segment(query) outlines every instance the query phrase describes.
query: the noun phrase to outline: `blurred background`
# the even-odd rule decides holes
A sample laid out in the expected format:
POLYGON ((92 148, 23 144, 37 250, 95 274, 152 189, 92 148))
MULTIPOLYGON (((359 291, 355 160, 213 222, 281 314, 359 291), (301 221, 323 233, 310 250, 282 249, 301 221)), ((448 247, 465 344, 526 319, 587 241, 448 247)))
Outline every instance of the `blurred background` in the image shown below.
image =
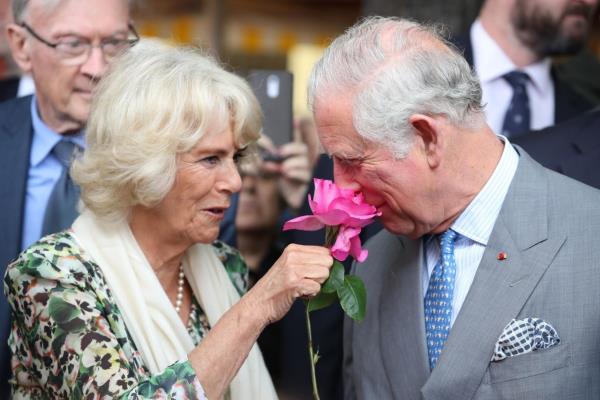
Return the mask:
MULTIPOLYGON (((306 80, 312 66, 330 40, 365 15, 403 16, 422 21, 445 23, 451 33, 465 33, 477 15, 483 0, 171 0, 132 0, 134 5, 134 24, 142 36, 167 38, 177 43, 198 45, 210 51, 234 71, 244 75, 251 69, 286 69, 294 74, 294 116, 299 117, 307 115, 305 92, 306 80)), ((19 72, 10 58, 4 35, 0 41, 0 79, 17 76, 19 72)), ((575 88, 594 101, 598 100, 594 83, 590 89, 589 76, 570 76, 570 81, 584 80, 575 88)), ((594 31, 589 40, 588 48, 596 57, 600 52, 600 29, 596 20, 594 31)), ((0 22, 4 25, 10 16, 8 12, 10 0, 0 0, 0 22)))
MULTIPOLYGON (((410 16, 416 19, 443 22, 456 32, 465 31, 477 14, 482 0, 247 0, 134 0, 134 24, 142 36, 167 38, 181 44, 193 44, 208 49, 233 70, 243 75, 250 69, 287 69, 294 74, 294 114, 299 117, 306 115, 305 83, 311 67, 329 41, 363 15, 393 15, 410 16)), ((20 74, 11 60, 3 33, 0 43, 0 78, 5 79, 20 74)), ((4 25, 10 17, 9 11, 10 0, 0 0, 0 19, 4 25)))

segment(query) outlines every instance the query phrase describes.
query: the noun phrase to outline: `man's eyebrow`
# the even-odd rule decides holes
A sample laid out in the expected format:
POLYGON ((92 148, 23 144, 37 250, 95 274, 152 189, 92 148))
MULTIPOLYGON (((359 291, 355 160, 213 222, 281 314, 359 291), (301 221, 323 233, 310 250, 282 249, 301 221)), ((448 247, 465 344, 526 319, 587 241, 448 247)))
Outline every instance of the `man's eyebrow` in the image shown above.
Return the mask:
POLYGON ((334 154, 330 154, 329 156, 330 158, 340 160, 340 161, 353 162, 359 161, 363 159, 362 155, 350 155, 346 153, 338 153, 334 154))
MULTIPOLYGON (((52 36, 56 38, 58 38, 68 36, 72 36, 80 38, 84 38, 89 39, 89 37, 85 36, 83 33, 70 30, 66 30, 64 31, 58 31, 53 33, 52 36)), ((109 38, 121 35, 126 35, 128 34, 128 30, 127 28, 125 29, 121 29, 117 30, 106 36, 102 36, 101 38, 109 38)))

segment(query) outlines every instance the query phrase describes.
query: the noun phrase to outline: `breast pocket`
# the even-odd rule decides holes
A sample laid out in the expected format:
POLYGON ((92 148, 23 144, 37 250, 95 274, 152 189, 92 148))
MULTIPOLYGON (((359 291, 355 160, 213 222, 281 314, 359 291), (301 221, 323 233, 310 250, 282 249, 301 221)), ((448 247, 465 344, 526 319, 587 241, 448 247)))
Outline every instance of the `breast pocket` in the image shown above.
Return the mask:
POLYGON ((569 366, 571 363, 571 353, 568 343, 561 343, 550 348, 533 351, 528 353, 510 357, 498 362, 491 362, 488 369, 489 375, 489 383, 491 384, 529 377, 546 373, 569 366))

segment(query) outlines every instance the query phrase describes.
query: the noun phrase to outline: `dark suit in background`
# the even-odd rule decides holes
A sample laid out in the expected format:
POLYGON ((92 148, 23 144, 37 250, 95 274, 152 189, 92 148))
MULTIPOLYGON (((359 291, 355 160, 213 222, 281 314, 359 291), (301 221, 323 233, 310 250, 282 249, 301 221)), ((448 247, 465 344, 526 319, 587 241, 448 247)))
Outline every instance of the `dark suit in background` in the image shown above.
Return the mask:
POLYGON ((600 189, 600 109, 596 109, 558 125, 543 129, 515 139, 514 143, 520 145, 535 159, 543 165, 558 172, 600 189))
MULTIPOLYGON (((32 128, 30 105, 32 97, 28 96, 0 103, 0 271, 2 278, 8 263, 17 257, 21 248, 22 231, 30 154, 33 133, 32 128)), ((9 368, 10 353, 7 343, 10 326, 9 320, 10 316, 9 309, 3 290, 0 296, 0 398, 7 399, 9 389, 7 382, 10 373, 9 368)))
POLYGON ((17 97, 20 82, 21 78, 18 76, 16 77, 11 77, 4 79, 0 80, 0 102, 12 99, 17 97))

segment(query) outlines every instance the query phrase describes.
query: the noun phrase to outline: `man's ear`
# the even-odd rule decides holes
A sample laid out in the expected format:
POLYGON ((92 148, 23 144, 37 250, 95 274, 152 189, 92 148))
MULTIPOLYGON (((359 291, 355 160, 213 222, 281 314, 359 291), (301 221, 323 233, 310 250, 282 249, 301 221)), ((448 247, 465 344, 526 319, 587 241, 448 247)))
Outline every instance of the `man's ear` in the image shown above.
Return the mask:
POLYGON ((6 35, 13 59, 22 71, 28 73, 31 71, 31 61, 29 45, 24 29, 20 26, 11 22, 6 28, 6 35))
POLYGON ((409 122, 412 126, 416 135, 421 139, 423 147, 428 163, 431 168, 435 168, 440 164, 441 158, 441 138, 440 131, 441 127, 439 121, 429 116, 421 114, 414 114, 409 117, 409 122))

